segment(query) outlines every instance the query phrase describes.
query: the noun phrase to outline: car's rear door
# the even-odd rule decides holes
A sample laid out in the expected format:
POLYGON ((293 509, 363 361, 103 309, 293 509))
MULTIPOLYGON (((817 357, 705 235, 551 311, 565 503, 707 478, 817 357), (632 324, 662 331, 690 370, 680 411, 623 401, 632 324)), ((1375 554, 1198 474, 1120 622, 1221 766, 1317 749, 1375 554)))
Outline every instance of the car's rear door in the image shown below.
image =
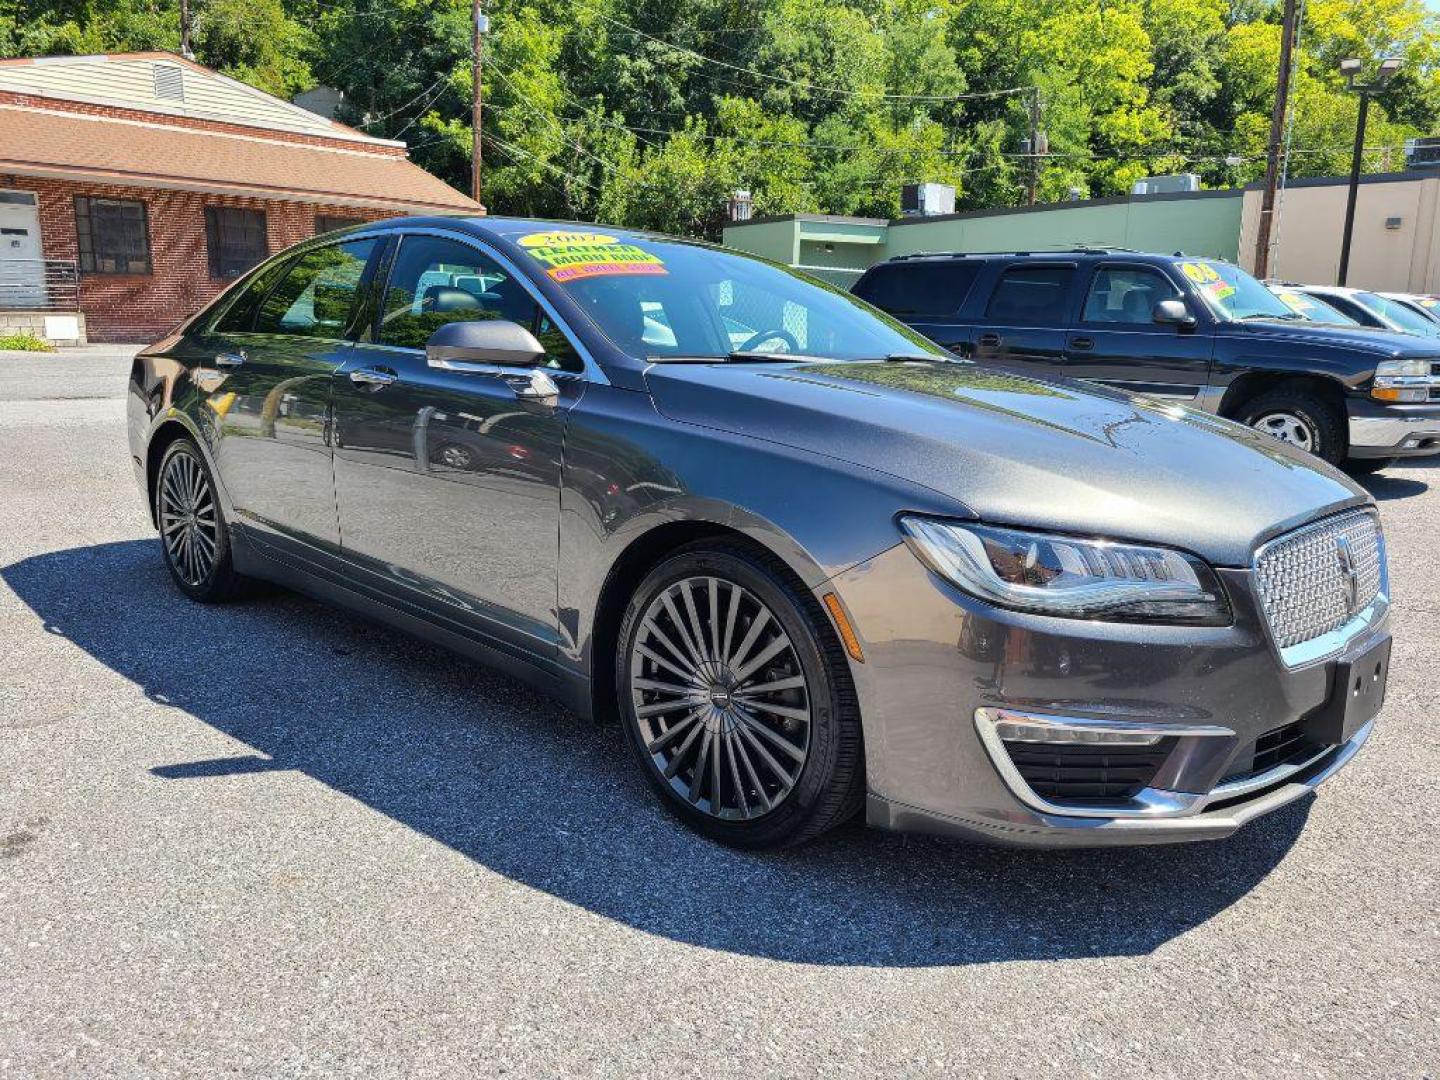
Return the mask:
POLYGON ((1196 326, 1183 328, 1154 322, 1154 307, 1163 300, 1186 299, 1183 289, 1165 271, 1154 265, 1117 261, 1096 263, 1088 280, 1079 319, 1067 336, 1064 369, 1068 376, 1104 383, 1125 391, 1194 402, 1208 383, 1213 353, 1213 329, 1206 312, 1198 312, 1196 326))
POLYGON ((561 468, 566 415, 585 390, 579 359, 535 294, 512 264, 468 238, 434 232, 405 233, 391 257, 370 334, 334 379, 335 477, 343 554, 377 587, 424 608, 427 617, 451 620, 531 654, 553 655, 558 637, 556 576, 561 468), (520 400, 515 385, 529 370, 456 371, 429 366, 424 347, 431 334, 445 322, 508 318, 534 331, 548 349, 544 370, 560 390, 550 401, 520 400))
POLYGON ((360 238, 312 247, 261 273, 214 325, 197 336, 203 382, 208 394, 203 410, 218 472, 242 527, 263 540, 338 543, 328 424, 332 374, 348 359, 367 275, 382 244, 378 238, 360 238))
POLYGON ((1064 363, 1067 334, 1074 306, 1074 290, 1078 269, 1075 262, 1066 260, 1048 261, 1026 259, 1001 266, 974 325, 970 354, 976 361, 1041 374, 1060 374, 1064 363))

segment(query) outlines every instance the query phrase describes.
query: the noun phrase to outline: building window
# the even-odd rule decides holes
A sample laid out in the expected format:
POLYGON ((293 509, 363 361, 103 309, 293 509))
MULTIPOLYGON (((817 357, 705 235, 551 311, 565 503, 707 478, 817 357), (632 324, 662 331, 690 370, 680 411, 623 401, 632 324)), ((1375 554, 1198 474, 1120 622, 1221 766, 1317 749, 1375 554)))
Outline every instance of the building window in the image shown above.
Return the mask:
POLYGON ((362 218, 319 214, 315 219, 315 231, 317 235, 337 230, 365 224, 366 219, 362 218))
POLYGON ((107 274, 150 274, 152 270, 146 203, 140 201, 78 197, 74 199, 80 271, 84 273, 107 274))
POLYGON ((205 211, 210 275, 219 278, 232 278, 239 277, 268 256, 265 214, 261 211, 230 207, 206 206, 205 211))

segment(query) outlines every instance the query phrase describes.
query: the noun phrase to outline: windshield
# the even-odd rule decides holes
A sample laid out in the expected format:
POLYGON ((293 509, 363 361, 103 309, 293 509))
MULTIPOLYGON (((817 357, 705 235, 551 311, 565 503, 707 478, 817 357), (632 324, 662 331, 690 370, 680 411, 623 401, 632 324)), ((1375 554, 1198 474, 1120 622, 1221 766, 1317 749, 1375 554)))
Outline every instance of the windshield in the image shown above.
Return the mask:
POLYGON ((1391 300, 1373 293, 1359 292, 1352 295, 1354 300, 1387 322, 1404 332, 1426 336, 1440 336, 1440 326, 1399 301, 1391 300))
POLYGON ((1432 323, 1440 323, 1440 313, 1436 309, 1434 300, 1408 295, 1399 296, 1391 295, 1384 298, 1398 303, 1408 310, 1416 312, 1432 323))
POLYGON ((546 230, 518 237, 518 244, 577 302, 610 340, 625 353, 647 360, 724 359, 738 352, 833 360, 883 359, 895 355, 948 357, 923 337, 834 288, 760 259, 680 242, 648 238, 622 238, 598 232, 546 230))
POLYGON ((1310 321, 1334 325, 1359 326, 1359 322, 1319 298, 1305 294, 1291 288, 1277 287, 1271 291, 1288 307, 1297 314, 1310 321))
POLYGON ((1215 314, 1222 320, 1239 320, 1255 318, 1294 319, 1297 314, 1257 279, 1233 264, 1212 260, 1193 260, 1181 263, 1182 271, 1215 314))

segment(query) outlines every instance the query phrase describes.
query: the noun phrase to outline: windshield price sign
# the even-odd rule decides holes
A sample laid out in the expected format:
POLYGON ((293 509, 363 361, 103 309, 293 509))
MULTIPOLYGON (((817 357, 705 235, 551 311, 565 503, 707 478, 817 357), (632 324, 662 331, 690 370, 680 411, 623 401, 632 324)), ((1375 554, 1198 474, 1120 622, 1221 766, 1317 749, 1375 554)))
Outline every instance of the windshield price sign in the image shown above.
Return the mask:
POLYGON ((534 258, 545 266, 547 276, 557 282, 564 283, 584 278, 614 275, 665 275, 667 271, 661 259, 633 244, 621 243, 615 237, 597 233, 577 231, 547 231, 523 236, 518 243, 534 258))

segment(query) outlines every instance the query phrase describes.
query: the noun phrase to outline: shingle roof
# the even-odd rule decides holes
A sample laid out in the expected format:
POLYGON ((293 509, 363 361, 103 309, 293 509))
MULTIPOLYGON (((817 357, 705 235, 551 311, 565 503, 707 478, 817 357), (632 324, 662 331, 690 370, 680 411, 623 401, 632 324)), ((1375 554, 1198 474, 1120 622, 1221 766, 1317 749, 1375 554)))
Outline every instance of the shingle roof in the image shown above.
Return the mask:
POLYGON ((257 135, 243 135, 122 119, 0 104, 0 173, 103 180, 109 182, 402 210, 479 210, 478 204, 437 178, 397 154, 371 151, 363 143, 345 151, 257 135))

